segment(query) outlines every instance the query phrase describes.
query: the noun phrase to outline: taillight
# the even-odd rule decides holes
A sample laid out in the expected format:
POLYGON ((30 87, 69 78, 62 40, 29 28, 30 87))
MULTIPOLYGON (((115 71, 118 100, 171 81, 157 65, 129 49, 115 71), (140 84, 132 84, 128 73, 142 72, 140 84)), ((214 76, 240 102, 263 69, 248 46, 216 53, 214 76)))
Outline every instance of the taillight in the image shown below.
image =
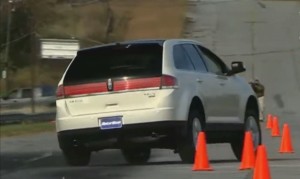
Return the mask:
POLYGON ((163 75, 161 78, 161 87, 164 88, 174 88, 178 86, 177 79, 175 77, 168 75, 163 75))
POLYGON ((127 80, 115 81, 114 86, 114 91, 131 90, 147 88, 151 88, 160 87, 161 81, 160 77, 154 77, 152 78, 147 78, 133 79, 127 80))
MULTIPOLYGON (((177 85, 177 80, 175 77, 168 75, 163 75, 160 77, 143 78, 137 79, 126 79, 118 81, 113 81, 113 87, 110 91, 118 91, 135 90, 149 88, 176 88, 178 84, 177 85)), ((59 85, 57 89, 56 94, 57 99, 65 98, 76 95, 82 95, 96 93, 110 92, 108 89, 107 83, 105 82, 100 82, 96 83, 93 83, 74 85, 67 86, 59 85)))
POLYGON ((64 98, 64 86, 62 85, 60 85, 57 87, 56 94, 57 99, 64 98))
POLYGON ((77 85, 65 86, 63 92, 64 90, 64 94, 66 98, 67 97, 75 95, 82 95, 96 93, 108 92, 107 87, 105 82, 98 82, 100 83, 95 83, 81 84, 77 85))

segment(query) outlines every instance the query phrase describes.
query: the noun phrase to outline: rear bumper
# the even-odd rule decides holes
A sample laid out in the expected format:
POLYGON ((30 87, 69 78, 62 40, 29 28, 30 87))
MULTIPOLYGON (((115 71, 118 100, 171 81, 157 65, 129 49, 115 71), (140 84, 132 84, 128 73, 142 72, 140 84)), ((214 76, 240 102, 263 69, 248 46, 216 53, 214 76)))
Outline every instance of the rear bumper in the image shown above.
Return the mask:
POLYGON ((174 115, 174 108, 170 107, 164 107, 166 108, 162 108, 146 109, 140 110, 124 111, 110 112, 95 114, 83 115, 73 116, 69 115, 65 116, 61 116, 58 112, 56 119, 56 131, 58 132, 68 130, 82 129, 95 128, 99 128, 99 118, 115 116, 122 116, 122 124, 125 125, 137 124, 146 123, 159 122, 176 121, 176 119, 174 115))
POLYGON ((62 131, 58 132, 58 136, 59 144, 61 149, 67 149, 71 147, 86 147, 92 150, 98 150, 112 148, 117 148, 128 147, 136 145, 141 145, 145 146, 149 145, 149 147, 154 148, 176 148, 176 142, 185 130, 186 126, 186 122, 182 121, 167 121, 165 122, 156 122, 137 124, 133 124, 123 125, 122 128, 116 129, 102 130, 98 127, 95 128, 79 129, 62 131))

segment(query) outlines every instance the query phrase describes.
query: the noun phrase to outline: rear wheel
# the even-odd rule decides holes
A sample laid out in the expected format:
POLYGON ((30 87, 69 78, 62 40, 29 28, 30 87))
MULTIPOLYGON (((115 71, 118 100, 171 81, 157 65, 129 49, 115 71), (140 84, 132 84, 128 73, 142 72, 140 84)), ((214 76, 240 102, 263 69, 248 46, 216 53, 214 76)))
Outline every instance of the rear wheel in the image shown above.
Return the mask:
POLYGON ((126 149, 122 149, 122 153, 126 161, 131 164, 142 164, 146 163, 149 159, 150 158, 151 150, 150 148, 124 148, 126 149))
POLYGON ((74 148, 70 149, 67 150, 65 148, 63 151, 64 157, 68 165, 69 164, 71 166, 85 166, 89 164, 91 153, 91 151, 86 150, 88 149, 80 148, 74 148))
POLYGON ((203 115, 202 115, 196 110, 194 110, 190 112, 188 122, 188 128, 186 137, 183 139, 179 147, 179 153, 181 160, 185 163, 192 163, 194 162, 194 158, 197 141, 198 135, 203 129, 203 115))
POLYGON ((245 130, 240 136, 241 136, 239 139, 232 142, 231 141, 231 145, 233 152, 238 160, 240 160, 242 159, 242 155, 244 140, 244 136, 245 131, 248 131, 251 131, 253 140, 254 148, 256 149, 261 143, 261 129, 257 118, 255 112, 251 111, 247 111, 245 119, 245 130))

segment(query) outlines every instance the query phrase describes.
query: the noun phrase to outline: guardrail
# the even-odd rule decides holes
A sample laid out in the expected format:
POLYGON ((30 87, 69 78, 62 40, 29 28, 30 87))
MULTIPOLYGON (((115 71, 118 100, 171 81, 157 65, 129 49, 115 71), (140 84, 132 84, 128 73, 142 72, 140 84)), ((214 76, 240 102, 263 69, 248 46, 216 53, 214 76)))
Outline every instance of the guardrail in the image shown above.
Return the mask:
POLYGON ((18 113, 10 114, 1 114, 0 117, 0 125, 14 124, 26 122, 36 122, 51 121, 55 120, 56 113, 54 112, 47 112, 47 113, 29 114, 18 113))

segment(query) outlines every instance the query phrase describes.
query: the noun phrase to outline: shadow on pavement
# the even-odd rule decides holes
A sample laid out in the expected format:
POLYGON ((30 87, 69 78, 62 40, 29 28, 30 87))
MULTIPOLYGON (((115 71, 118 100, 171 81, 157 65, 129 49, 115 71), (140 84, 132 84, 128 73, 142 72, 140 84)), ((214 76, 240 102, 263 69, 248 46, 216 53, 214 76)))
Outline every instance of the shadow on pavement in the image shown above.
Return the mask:
POLYGON ((272 161, 300 161, 300 158, 270 158, 267 160, 272 161))
MULTIPOLYGON (((113 167, 130 166, 149 166, 170 165, 178 165, 182 164, 183 165, 187 165, 181 161, 157 161, 155 162, 148 162, 144 164, 139 164, 133 165, 135 164, 121 163, 108 163, 104 164, 96 163, 92 165, 89 166, 91 167, 113 167)), ((228 163, 238 163, 238 161, 236 160, 211 160, 210 162, 211 164, 228 163)), ((194 164, 186 164, 188 165, 192 165, 194 164)))
POLYGON ((61 154, 57 152, 53 153, 52 152, 48 152, 49 155, 44 156, 46 152, 40 152, 12 153, 4 152, 0 154, 0 168, 1 174, 19 170, 20 169, 26 168, 47 167, 55 167, 66 166, 66 165, 61 154))

